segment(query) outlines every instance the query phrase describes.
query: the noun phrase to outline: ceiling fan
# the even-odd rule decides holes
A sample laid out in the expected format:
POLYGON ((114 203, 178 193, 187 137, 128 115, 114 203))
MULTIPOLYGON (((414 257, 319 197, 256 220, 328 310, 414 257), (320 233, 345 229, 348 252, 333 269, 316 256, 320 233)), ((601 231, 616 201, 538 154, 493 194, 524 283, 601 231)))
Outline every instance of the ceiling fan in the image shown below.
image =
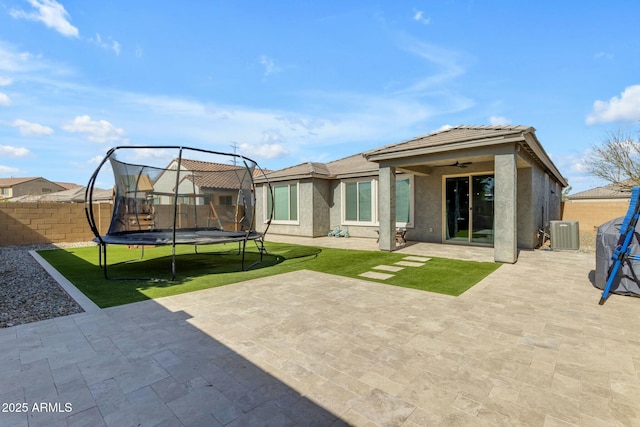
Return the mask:
POLYGON ((464 168, 469 167, 467 166, 473 163, 471 162, 461 162, 457 161, 453 164, 448 166, 458 167, 460 168, 464 168))

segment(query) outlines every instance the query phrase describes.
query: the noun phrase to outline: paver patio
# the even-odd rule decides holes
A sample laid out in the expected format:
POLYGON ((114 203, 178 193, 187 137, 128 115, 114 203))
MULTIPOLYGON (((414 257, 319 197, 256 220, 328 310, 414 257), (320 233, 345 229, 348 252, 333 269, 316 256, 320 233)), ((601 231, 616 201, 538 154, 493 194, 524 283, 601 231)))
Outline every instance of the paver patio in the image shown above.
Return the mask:
MULTIPOLYGON (((640 425, 640 409, 636 402, 640 391, 640 299, 612 295, 604 306, 598 306, 600 292, 591 285, 588 275, 595 265, 593 253, 522 251, 518 263, 503 266, 458 298, 308 271, 303 271, 0 330, 0 404, 27 402, 27 413, 0 412, 0 425, 180 426, 203 425, 358 425, 409 426, 446 425, 499 426, 640 425), (33 404, 50 403, 51 412, 33 412, 33 404)), ((409 255, 434 256, 432 245, 413 245, 401 250, 409 255)))

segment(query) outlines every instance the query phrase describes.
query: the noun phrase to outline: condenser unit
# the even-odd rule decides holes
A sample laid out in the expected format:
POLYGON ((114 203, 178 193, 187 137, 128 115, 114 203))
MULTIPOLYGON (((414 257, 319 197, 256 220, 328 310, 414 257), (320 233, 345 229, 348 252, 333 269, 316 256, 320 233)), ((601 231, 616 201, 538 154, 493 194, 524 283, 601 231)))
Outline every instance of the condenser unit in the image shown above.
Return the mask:
POLYGON ((551 248, 555 250, 579 250, 580 246, 579 231, 579 222, 572 220, 570 221, 550 221, 550 230, 551 248))

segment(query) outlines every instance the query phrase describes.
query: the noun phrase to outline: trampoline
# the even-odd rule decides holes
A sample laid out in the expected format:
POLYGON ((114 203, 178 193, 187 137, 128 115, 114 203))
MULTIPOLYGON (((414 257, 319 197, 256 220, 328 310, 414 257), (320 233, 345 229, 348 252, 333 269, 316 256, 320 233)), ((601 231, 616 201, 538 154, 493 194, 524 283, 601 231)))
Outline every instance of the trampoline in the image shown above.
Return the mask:
MULTIPOLYGON (((256 231, 254 177, 266 175, 255 161, 241 155, 180 146, 119 146, 109 150, 89 180, 85 195, 85 213, 98 247, 99 265, 103 270, 106 279, 115 279, 108 274, 107 245, 124 245, 141 248, 143 258, 145 247, 170 245, 172 249, 171 266, 171 281, 176 278, 176 245, 193 245, 196 252, 199 245, 238 243, 238 254, 242 259, 242 270, 248 269, 261 261, 265 252, 264 238, 272 218, 272 207, 263 232, 256 231), (92 196, 97 183, 104 179, 102 172, 110 167, 113 174, 113 209, 107 232, 100 233, 100 216, 94 211, 100 207, 93 202, 92 196), (245 268, 246 244, 252 240, 258 249, 260 260, 245 268)), ((124 279, 149 280, 153 278, 119 278, 124 279)), ((268 189, 273 197, 271 186, 266 179, 268 189)))

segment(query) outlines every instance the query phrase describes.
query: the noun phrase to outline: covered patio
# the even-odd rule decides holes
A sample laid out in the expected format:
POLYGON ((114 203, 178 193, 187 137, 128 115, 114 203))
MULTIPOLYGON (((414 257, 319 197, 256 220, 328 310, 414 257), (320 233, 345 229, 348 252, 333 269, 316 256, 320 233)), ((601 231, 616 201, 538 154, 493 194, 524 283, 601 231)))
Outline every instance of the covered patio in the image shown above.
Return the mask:
POLYGON ((535 232, 555 219, 560 219, 561 192, 567 183, 537 140, 534 128, 525 126, 461 126, 387 146, 364 153, 365 159, 379 164, 379 192, 380 250, 395 250, 397 172, 414 175, 416 212, 413 230, 409 230, 410 239, 420 241, 493 246, 495 262, 513 263, 517 261, 518 248, 532 249, 536 246, 535 232))

